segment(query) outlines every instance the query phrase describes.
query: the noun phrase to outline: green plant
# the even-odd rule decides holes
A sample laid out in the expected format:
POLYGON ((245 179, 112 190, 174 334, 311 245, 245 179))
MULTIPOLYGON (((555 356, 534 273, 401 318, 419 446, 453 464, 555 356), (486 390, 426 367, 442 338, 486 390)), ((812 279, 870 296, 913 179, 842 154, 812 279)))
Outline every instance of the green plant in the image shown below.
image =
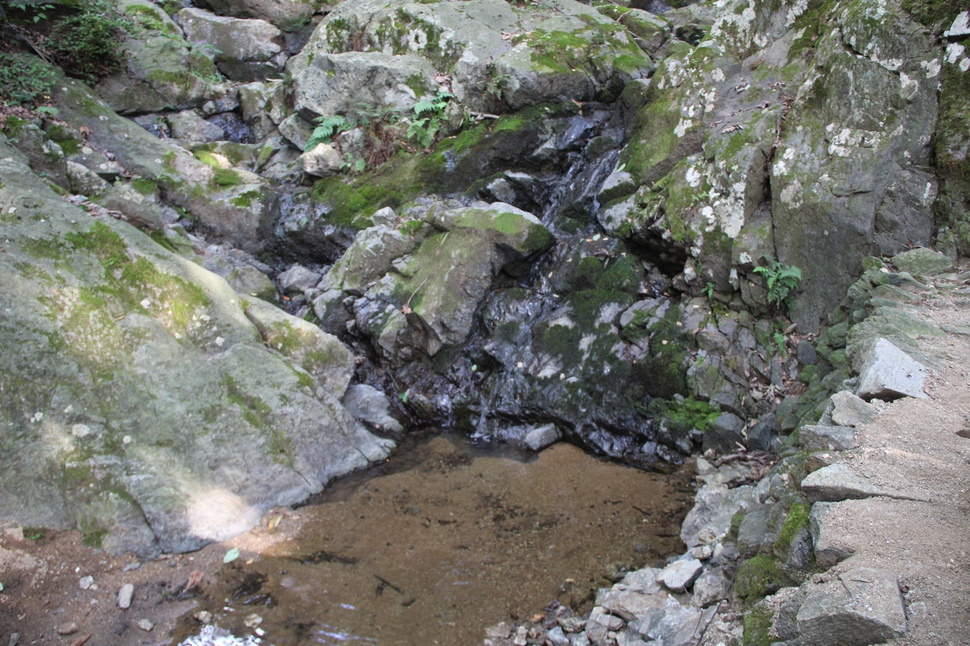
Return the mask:
POLYGON ((12 54, 0 52, 0 101, 15 105, 34 106, 49 100, 55 77, 53 69, 35 56, 20 53, 12 54))
POLYGON ((83 4, 80 12, 57 22, 45 44, 55 60, 68 74, 89 82, 95 82, 105 76, 121 69, 124 63, 124 52, 122 41, 132 26, 131 20, 119 12, 112 0, 92 0, 83 4))
POLYGON ((713 282, 707 282, 701 291, 706 297, 709 303, 713 300, 715 290, 713 282))
POLYGON ((54 8, 53 4, 44 0, 0 0, 0 19, 5 21, 9 19, 8 10, 13 10, 19 13, 26 22, 36 23, 47 19, 46 12, 54 8))
POLYGON ((424 99, 416 103, 413 109, 413 119, 407 131, 407 137, 417 143, 423 148, 428 148, 434 141, 440 129, 445 110, 450 99, 454 98, 452 94, 441 88, 431 99, 424 99))
POLYGON ((787 354, 787 339, 785 335, 780 332, 775 332, 772 337, 776 347, 779 356, 783 356, 787 354))
POLYGON ((789 300, 791 295, 798 287, 802 278, 801 271, 798 267, 784 264, 777 260, 764 257, 769 265, 755 267, 753 271, 765 278, 768 300, 774 303, 775 307, 780 309, 783 305, 787 308, 790 304, 789 300))
POLYGON ((309 151, 316 147, 319 143, 330 143, 333 137, 352 126, 351 122, 341 115, 335 115, 327 117, 319 117, 315 120, 316 126, 312 134, 305 147, 305 151, 309 151))

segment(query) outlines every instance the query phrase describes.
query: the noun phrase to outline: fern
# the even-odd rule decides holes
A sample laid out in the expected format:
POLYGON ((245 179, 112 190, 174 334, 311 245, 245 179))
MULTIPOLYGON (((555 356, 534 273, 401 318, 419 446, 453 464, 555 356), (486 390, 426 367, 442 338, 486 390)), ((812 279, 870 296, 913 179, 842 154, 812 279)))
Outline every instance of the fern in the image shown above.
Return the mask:
POLYGON ((406 136, 415 142, 423 148, 427 148, 431 146, 441 128, 444 113, 450 99, 454 98, 450 92, 440 89, 432 98, 419 100, 413 107, 413 114, 414 118, 407 130, 406 136))
POLYGON ((316 147, 319 143, 330 143, 333 137, 343 131, 348 129, 351 124, 344 116, 337 115, 326 117, 320 117, 316 119, 317 125, 306 145, 305 151, 309 151, 316 147))
POLYGON ((788 306, 791 294, 798 288, 802 277, 801 270, 796 266, 785 265, 776 259, 765 258, 769 265, 756 267, 752 270, 765 278, 768 300, 774 302, 775 307, 788 306))

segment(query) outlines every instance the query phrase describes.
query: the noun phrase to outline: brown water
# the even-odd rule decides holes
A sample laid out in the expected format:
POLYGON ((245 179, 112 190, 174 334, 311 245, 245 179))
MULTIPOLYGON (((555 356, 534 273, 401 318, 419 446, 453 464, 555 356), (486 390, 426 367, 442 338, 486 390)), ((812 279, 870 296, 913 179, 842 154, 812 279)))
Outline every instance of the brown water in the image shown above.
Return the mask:
POLYGON ((234 563, 225 569, 219 590, 209 590, 216 623, 237 635, 252 634, 243 621, 253 613, 260 615, 265 644, 370 644, 410 646, 481 644, 486 627, 511 618, 530 617, 556 599, 578 611, 588 610, 596 588, 610 585, 608 573, 660 562, 664 556, 680 551, 679 525, 692 500, 686 472, 667 476, 642 472, 601 461, 568 444, 556 444, 529 462, 501 456, 476 454, 465 442, 437 437, 394 459, 408 463, 408 468, 385 469, 385 474, 332 487, 328 500, 298 510, 304 525, 293 539, 274 545, 251 563, 234 563))

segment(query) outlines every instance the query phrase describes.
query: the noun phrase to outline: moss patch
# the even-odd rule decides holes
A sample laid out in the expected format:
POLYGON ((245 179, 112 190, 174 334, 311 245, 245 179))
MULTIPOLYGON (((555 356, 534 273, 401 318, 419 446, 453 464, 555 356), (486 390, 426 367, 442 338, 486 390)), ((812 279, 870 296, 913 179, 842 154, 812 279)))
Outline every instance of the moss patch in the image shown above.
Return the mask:
POLYGON ((742 563, 738 569, 731 589, 732 593, 741 599, 748 608, 767 596, 792 583, 790 579, 783 571, 779 562, 773 557, 766 554, 760 554, 742 563))

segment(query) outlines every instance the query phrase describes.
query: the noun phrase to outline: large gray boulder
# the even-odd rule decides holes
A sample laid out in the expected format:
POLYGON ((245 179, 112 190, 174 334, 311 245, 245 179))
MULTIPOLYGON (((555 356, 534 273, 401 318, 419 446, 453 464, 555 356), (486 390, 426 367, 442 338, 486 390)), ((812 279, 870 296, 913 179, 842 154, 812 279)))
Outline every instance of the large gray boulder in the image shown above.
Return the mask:
POLYGON ((241 18, 250 18, 261 19, 271 23, 283 31, 294 31, 305 25, 313 14, 315 6, 320 6, 320 1, 310 2, 306 0, 205 0, 204 4, 213 12, 220 15, 241 18))
POLYGON ((328 480, 385 458, 393 444, 369 434, 339 404, 353 369, 350 353, 332 337, 268 305, 243 300, 221 278, 159 246, 147 236, 121 220, 97 218, 61 198, 29 170, 25 158, 0 137, 0 210, 4 231, 4 253, 0 254, 0 312, 0 473, 0 520, 60 529, 77 526, 89 541, 116 553, 131 551, 142 555, 191 550, 250 528, 269 507, 294 504, 321 490, 328 480))
POLYGON ((907 626, 906 617, 902 596, 896 576, 890 572, 868 568, 856 568, 839 575, 838 579, 816 586, 809 587, 808 594, 797 613, 797 624, 801 640, 805 643, 820 644, 842 644, 846 646, 864 646, 885 642, 905 636, 907 626))
POLYGON ((801 331, 814 331, 862 270, 862 259, 869 255, 893 255, 909 244, 927 244, 934 230, 933 207, 937 192, 935 175, 930 171, 932 136, 936 122, 939 51, 931 38, 893 1, 877 13, 864 1, 842 1, 826 7, 820 16, 799 2, 768 3, 743 0, 724 7, 696 47, 684 42, 670 42, 666 58, 649 82, 631 82, 623 97, 631 117, 630 140, 620 160, 640 188, 631 200, 611 203, 601 220, 610 232, 668 250, 676 249, 686 257, 684 279, 698 290, 711 283, 717 290, 740 291, 749 308, 771 306, 763 279, 752 271, 765 257, 802 270, 800 289, 792 295, 791 312, 801 331))
POLYGON ((542 0, 517 8, 502 0, 475 0, 463 2, 392 0, 388 2, 349 0, 336 6, 316 29, 308 45, 287 66, 293 78, 297 111, 326 116, 358 112, 354 105, 340 106, 361 95, 371 101, 373 93, 386 94, 394 101, 367 104, 368 108, 410 109, 421 97, 436 93, 440 83, 448 82, 456 99, 471 110, 488 111, 515 109, 545 101, 588 100, 605 88, 617 92, 627 80, 648 75, 653 63, 625 28, 589 6, 570 0, 552 3, 542 0))
POLYGON ((115 111, 123 114, 156 112, 168 109, 183 109, 201 106, 207 100, 219 98, 227 90, 219 83, 220 77, 213 64, 211 56, 204 50, 189 44, 184 37, 182 30, 161 8, 147 0, 121 0, 119 6, 139 28, 132 31, 125 40, 125 69, 101 80, 96 87, 98 93, 115 111))

